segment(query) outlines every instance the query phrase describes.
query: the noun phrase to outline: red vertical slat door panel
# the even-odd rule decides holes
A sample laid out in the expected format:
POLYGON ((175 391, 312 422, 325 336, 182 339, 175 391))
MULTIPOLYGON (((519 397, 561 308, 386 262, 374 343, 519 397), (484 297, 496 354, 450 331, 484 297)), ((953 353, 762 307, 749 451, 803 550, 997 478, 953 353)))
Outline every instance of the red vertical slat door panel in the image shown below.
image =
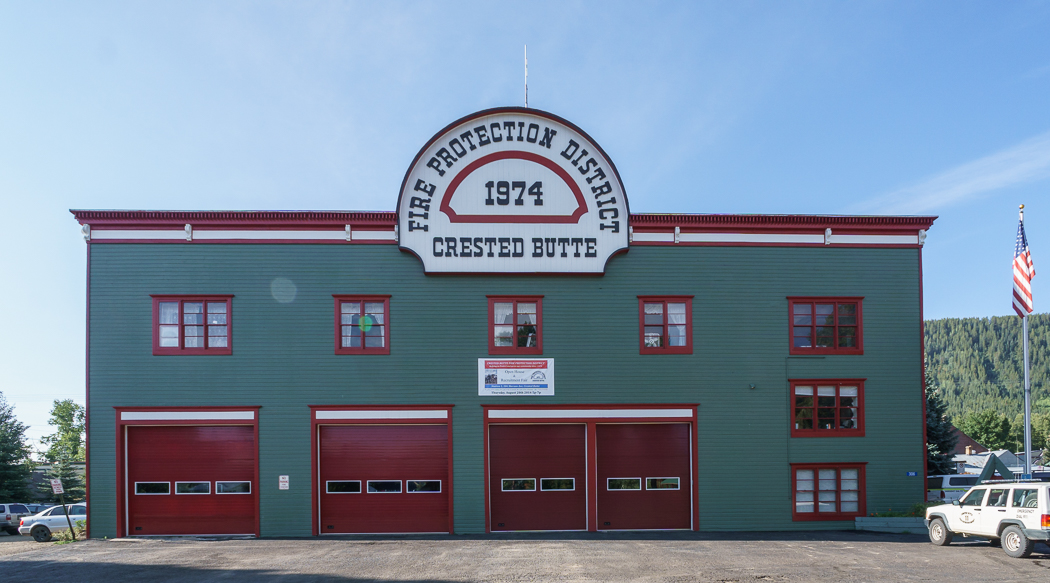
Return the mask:
POLYGON ((596 428, 597 440, 597 472, 598 478, 597 517, 599 530, 632 529, 691 529, 690 514, 691 510, 690 429, 688 424, 598 424, 596 428), (608 478, 640 478, 640 490, 608 490, 608 478), (666 478, 679 477, 679 489, 647 489, 646 478, 666 478))
POLYGON ((586 530, 586 426, 582 424, 493 425, 489 426, 489 454, 491 506, 491 531, 550 530, 586 530), (535 479, 535 491, 501 491, 503 479, 535 479), (545 478, 571 478, 575 480, 573 490, 541 490, 541 480, 545 478))
POLYGON ((334 425, 320 426, 319 444, 320 470, 319 492, 321 533, 378 533, 449 532, 448 425, 334 425), (400 481, 401 493, 368 493, 368 480, 400 481), (327 493, 327 481, 361 481, 360 493, 327 493), (441 480, 441 492, 407 492, 407 480, 431 481, 441 480))
POLYGON ((257 489, 256 476, 256 449, 253 426, 128 426, 127 431, 127 456, 129 535, 254 534, 256 529, 257 489), (135 482, 170 482, 170 493, 166 495, 136 495, 135 482), (217 494, 215 481, 251 482, 251 494, 217 494), (210 494, 176 494, 175 482, 209 482, 210 494))

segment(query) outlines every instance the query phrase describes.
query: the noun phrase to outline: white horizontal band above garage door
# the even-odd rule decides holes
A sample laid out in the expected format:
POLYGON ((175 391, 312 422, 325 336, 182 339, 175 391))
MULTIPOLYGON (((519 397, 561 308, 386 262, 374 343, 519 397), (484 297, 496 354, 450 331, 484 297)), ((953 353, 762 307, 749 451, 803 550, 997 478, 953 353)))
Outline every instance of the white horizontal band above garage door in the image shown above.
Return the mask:
POLYGON ((692 409, 613 409, 609 410, 593 409, 560 409, 526 410, 495 409, 488 411, 488 418, 493 419, 536 419, 581 418, 691 418, 693 414, 692 409))
POLYGON ((255 411, 249 410, 245 411, 121 411, 121 420, 126 421, 179 421, 206 420, 210 421, 217 420, 255 420, 255 411))
MULTIPOLYGON (((306 231, 276 230, 205 230, 195 229, 189 237, 193 240, 243 240, 348 241, 346 231, 322 231, 318 230, 306 231)), ((186 230, 169 230, 92 230, 90 235, 92 240, 187 240, 186 230)), ((396 241, 395 231, 356 230, 351 232, 350 240, 373 240, 396 241)))
POLYGON ((316 420, 355 420, 390 419, 448 419, 448 410, 320 410, 315 412, 316 420))
POLYGON ((840 235, 832 234, 830 237, 830 244, 859 244, 882 245, 918 245, 918 236, 912 235, 840 235))
POLYGON ((193 240, 346 240, 346 235, 344 231, 297 231, 275 230, 239 230, 221 231, 199 230, 195 229, 192 234, 193 240))
POLYGON ((772 234, 750 233, 681 233, 679 238, 681 242, 717 242, 740 243, 779 243, 802 244, 824 244, 824 236, 819 234, 772 234))

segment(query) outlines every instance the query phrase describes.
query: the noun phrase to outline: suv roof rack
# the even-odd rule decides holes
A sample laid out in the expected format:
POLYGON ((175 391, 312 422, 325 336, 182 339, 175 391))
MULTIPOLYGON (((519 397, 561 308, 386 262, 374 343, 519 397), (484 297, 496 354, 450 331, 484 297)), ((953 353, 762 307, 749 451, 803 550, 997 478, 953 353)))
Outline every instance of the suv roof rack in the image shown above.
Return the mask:
POLYGON ((1041 479, 1031 478, 1033 479, 1020 479, 998 480, 984 480, 979 482, 979 485, 992 484, 1001 484, 1024 483, 1046 483, 1046 481, 1041 479))

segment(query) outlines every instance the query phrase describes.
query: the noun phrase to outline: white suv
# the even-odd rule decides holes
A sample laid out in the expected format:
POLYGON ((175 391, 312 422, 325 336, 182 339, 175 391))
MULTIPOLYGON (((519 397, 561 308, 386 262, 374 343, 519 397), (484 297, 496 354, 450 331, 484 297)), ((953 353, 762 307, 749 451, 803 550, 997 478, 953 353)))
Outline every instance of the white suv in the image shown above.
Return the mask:
POLYGON ((932 543, 940 546, 950 544, 955 534, 985 538, 1001 543, 1003 550, 1012 557, 1018 558, 1030 556, 1036 541, 1050 541, 1050 483, 1030 480, 1008 480, 982 483, 972 488, 959 500, 953 500, 951 505, 934 506, 927 509, 925 522, 929 529, 929 536, 932 543))

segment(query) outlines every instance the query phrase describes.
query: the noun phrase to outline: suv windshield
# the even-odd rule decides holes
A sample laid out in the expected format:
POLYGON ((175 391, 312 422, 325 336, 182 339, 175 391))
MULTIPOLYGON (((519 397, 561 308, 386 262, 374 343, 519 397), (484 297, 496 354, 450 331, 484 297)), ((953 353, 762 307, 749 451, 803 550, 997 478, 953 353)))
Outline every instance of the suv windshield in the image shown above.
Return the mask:
POLYGON ((984 497, 986 490, 982 488, 978 488, 973 490, 962 499, 960 503, 962 505, 969 505, 971 506, 980 505, 984 497))

